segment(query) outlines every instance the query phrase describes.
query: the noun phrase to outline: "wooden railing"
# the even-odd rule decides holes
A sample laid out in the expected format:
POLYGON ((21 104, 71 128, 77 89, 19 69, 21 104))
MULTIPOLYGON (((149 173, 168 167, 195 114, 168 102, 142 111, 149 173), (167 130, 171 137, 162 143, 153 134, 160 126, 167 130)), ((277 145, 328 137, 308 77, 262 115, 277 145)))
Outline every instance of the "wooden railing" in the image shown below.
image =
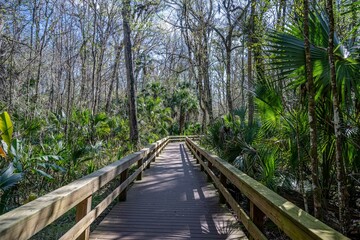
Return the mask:
MULTIPOLYGON (((143 149, 127 156, 93 173, 71 183, 39 198, 14 210, 0 216, 0 239, 5 240, 20 240, 29 238, 60 217, 74 207, 76 208, 76 224, 60 239, 89 239, 90 225, 117 197, 121 200, 126 200, 126 190, 131 182, 136 179, 141 181, 143 169, 150 167, 150 164, 165 146, 168 142, 180 139, 179 137, 166 137, 143 149), (105 185, 120 176, 119 186, 95 207, 91 210, 92 195, 105 185), (136 170, 130 175, 128 169, 136 164, 136 170)), ((185 136, 181 138, 185 141, 185 136)))
POLYGON ((187 138, 194 140, 199 140, 201 137, 201 135, 173 135, 168 137, 171 142, 184 142, 186 139, 187 138))
POLYGON ((248 231, 253 239, 267 239, 261 231, 264 214, 273 222, 288 236, 292 239, 306 240, 311 239, 322 239, 331 240, 348 239, 340 233, 336 231, 277 194, 228 163, 217 156, 208 152, 193 141, 187 137, 186 144, 200 164, 201 170, 205 170, 210 180, 211 178, 220 193, 220 202, 223 203, 227 202, 236 214, 248 231), (250 217, 241 207, 228 190, 226 186, 230 181, 235 187, 249 199, 250 205, 250 217))

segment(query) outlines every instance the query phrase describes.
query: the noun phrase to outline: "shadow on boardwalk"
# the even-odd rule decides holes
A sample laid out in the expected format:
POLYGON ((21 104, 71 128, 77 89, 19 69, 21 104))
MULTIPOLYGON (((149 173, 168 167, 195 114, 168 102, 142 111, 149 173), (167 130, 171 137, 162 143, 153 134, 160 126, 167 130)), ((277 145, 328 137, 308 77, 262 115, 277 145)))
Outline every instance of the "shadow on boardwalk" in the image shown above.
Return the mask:
POLYGON ((236 221, 226 208, 222 208, 218 203, 218 197, 216 191, 212 185, 206 182, 205 174, 201 173, 198 166, 196 166, 195 161, 184 147, 183 143, 170 143, 151 166, 151 168, 145 171, 144 176, 142 181, 137 181, 128 192, 127 201, 117 204, 94 231, 91 235, 91 239, 246 239, 244 233, 240 230, 236 221))

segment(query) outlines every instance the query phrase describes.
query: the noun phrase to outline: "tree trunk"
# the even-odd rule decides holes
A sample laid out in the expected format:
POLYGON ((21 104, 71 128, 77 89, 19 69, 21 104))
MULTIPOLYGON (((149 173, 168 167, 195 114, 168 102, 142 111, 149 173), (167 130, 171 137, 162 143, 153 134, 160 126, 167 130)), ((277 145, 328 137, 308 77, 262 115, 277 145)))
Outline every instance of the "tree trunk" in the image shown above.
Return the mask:
POLYGON ((96 33, 97 19, 97 14, 95 4, 93 1, 94 12, 93 23, 92 42, 91 44, 92 48, 91 47, 92 53, 92 62, 93 62, 92 66, 92 70, 91 89, 91 100, 90 104, 92 111, 92 115, 96 114, 95 113, 96 107, 96 75, 97 57, 98 53, 97 55, 96 33))
POLYGON ((31 46, 28 62, 29 62, 28 71, 26 75, 26 87, 27 85, 26 94, 26 98, 27 106, 30 106, 30 95, 31 95, 30 91, 31 87, 32 75, 31 69, 32 67, 32 63, 34 44, 34 33, 35 19, 36 7, 36 3, 34 3, 34 7, 32 9, 32 20, 30 28, 30 41, 29 45, 31 46))
POLYGON ((226 62, 225 60, 226 66, 226 96, 227 100, 228 110, 231 115, 233 115, 233 104, 231 90, 231 47, 226 49, 226 62))
POLYGON ((179 132, 181 136, 183 133, 184 128, 185 114, 183 107, 184 106, 180 106, 180 110, 179 121, 179 132))
POLYGON ((211 124, 213 121, 212 97, 211 91, 210 80, 209 70, 210 68, 209 60, 208 43, 207 28, 204 25, 202 34, 203 36, 203 46, 199 46, 200 48, 203 47, 202 59, 202 63, 203 71, 202 69, 204 87, 205 95, 205 99, 204 99, 206 110, 211 124))
POLYGON ((116 48, 116 55, 115 57, 113 70, 112 74, 111 81, 107 98, 106 105, 105 110, 106 108, 106 112, 109 112, 110 110, 110 106, 111 98, 114 86, 116 80, 118 80, 116 77, 118 76, 117 71, 118 73, 118 68, 120 63, 121 51, 123 47, 122 43, 121 45, 116 48))
POLYGON ((87 40, 84 39, 81 48, 80 46, 80 51, 81 67, 81 81, 80 94, 79 99, 81 104, 86 98, 85 93, 85 92, 87 80, 87 74, 88 76, 87 69, 87 40))
POLYGON ((39 14, 36 14, 36 10, 34 15, 35 16, 34 20, 35 24, 35 49, 38 59, 37 69, 37 73, 35 77, 35 94, 32 100, 34 101, 32 102, 36 105, 39 93, 39 85, 41 72, 42 58, 42 52, 40 49, 40 25, 40 10, 38 9, 40 4, 34 8, 37 10, 39 10, 39 14))
POLYGON ((299 177, 300 187, 300 191, 303 197, 304 209, 307 212, 309 212, 308 207, 308 203, 307 196, 304 183, 305 183, 305 177, 304 179, 305 171, 305 165, 302 159, 301 154, 300 138, 299 127, 297 123, 296 128, 296 135, 297 153, 297 157, 299 169, 299 177))
POLYGON ((330 68, 330 79, 333 99, 332 97, 334 116, 333 122, 334 122, 335 141, 336 171, 338 190, 339 219, 341 230, 344 234, 346 234, 348 218, 347 213, 347 202, 348 194, 346 185, 345 170, 344 163, 342 155, 342 142, 340 110, 340 106, 339 97, 337 91, 336 74, 334 52, 334 22, 333 1, 329 0, 327 2, 327 9, 329 17, 329 35, 328 56, 330 68))
MULTIPOLYGON (((240 87, 241 99, 241 106, 244 107, 246 106, 244 90, 245 86, 245 48, 243 45, 242 49, 241 54, 241 83, 240 87)), ((244 46, 245 40, 245 35, 244 35, 242 43, 244 46)))
POLYGON ((256 79, 264 79, 265 75, 264 64, 262 54, 262 46, 261 37, 264 33, 262 30, 263 18, 263 14, 264 16, 266 9, 265 11, 262 7, 258 15, 255 11, 256 7, 255 5, 254 14, 254 18, 252 30, 252 36, 253 54, 254 52, 253 57, 255 66, 255 70, 256 76, 255 74, 256 79), (260 29, 256 31, 255 33, 255 29, 260 29))
MULTIPOLYGON (((50 17, 52 13, 52 12, 54 12, 49 10, 49 4, 46 0, 45 3, 45 7, 44 16, 41 16, 40 10, 39 9, 39 14, 36 19, 36 25, 35 23, 36 29, 36 51, 38 55, 38 63, 37 74, 35 80, 35 92, 34 103, 36 104, 39 97, 40 87, 41 73, 43 58, 43 52, 47 41, 46 38, 49 22, 50 17), (40 18, 42 18, 46 19, 45 24, 41 24, 40 22, 40 18), (43 30, 43 34, 40 38, 40 32, 41 28, 43 30), (50 11, 51 13, 47 13, 50 11)), ((41 0, 39 3, 39 7, 40 9, 41 0)))
POLYGON ((309 36, 309 0, 304 0, 304 44, 305 48, 306 68, 306 75, 308 95, 308 111, 310 131, 310 155, 312 170, 312 186, 314 193, 313 192, 314 208, 314 214, 316 218, 322 219, 321 196, 321 190, 319 182, 318 165, 317 140, 316 112, 315 97, 315 88, 314 84, 312 68, 310 47, 309 36))
MULTIPOLYGON (((199 103, 200 108, 202 112, 202 132, 204 133, 206 132, 207 124, 208 109, 207 106, 207 98, 204 84, 203 83, 204 79, 206 79, 206 77, 204 77, 205 71, 206 70, 204 66, 205 65, 203 61, 204 60, 202 51, 200 52, 198 43, 195 43, 195 47, 194 52, 196 64, 199 66, 197 68, 198 72, 197 77, 194 73, 195 77, 197 86, 199 103)), ((194 69, 195 67, 195 66, 193 62, 191 60, 190 64, 191 64, 194 69)), ((191 58, 191 54, 189 51, 189 55, 191 58)), ((195 74, 195 69, 193 70, 195 74)))
POLYGON ((66 64, 66 70, 67 79, 66 77, 67 85, 67 92, 66 111, 66 123, 64 128, 65 136, 66 140, 69 141, 69 137, 68 139, 69 133, 69 126, 71 115, 71 103, 70 105, 71 99, 71 68, 72 70, 71 64, 71 60, 69 59, 67 59, 66 64))
POLYGON ((248 49, 248 60, 247 58, 248 64, 248 80, 247 89, 248 107, 248 124, 249 126, 253 125, 254 113, 255 108, 254 104, 253 93, 252 95, 253 83, 252 62, 252 51, 250 47, 248 49))
POLYGON ((123 0, 123 6, 122 10, 123 22, 124 40, 125 60, 126 69, 127 85, 128 103, 130 132, 130 139, 137 149, 140 144, 139 138, 137 118, 136 98, 135 85, 135 81, 133 69, 132 54, 132 47, 130 35, 131 35, 131 31, 129 23, 131 9, 130 0, 123 0))
POLYGON ((37 103, 39 96, 39 86, 41 74, 42 62, 42 50, 40 50, 38 66, 37 67, 37 73, 35 79, 35 93, 34 100, 33 100, 35 104, 37 103))
POLYGON ((277 15, 276 29, 278 29, 282 31, 284 30, 286 14, 286 0, 280 0, 277 15))
POLYGON ((254 24, 255 14, 256 0, 251 0, 251 4, 250 23, 250 30, 248 44, 248 87, 247 92, 248 100, 248 125, 250 126, 253 124, 255 107, 254 105, 253 92, 252 94, 253 86, 253 79, 252 58, 253 39, 254 31, 254 24))
MULTIPOLYGON (((205 17, 206 14, 212 14, 210 13, 204 13, 203 2, 199 1, 194 6, 192 1, 184 1, 182 5, 183 9, 183 18, 180 24, 185 27, 181 30, 187 47, 190 68, 196 81, 199 103, 202 113, 202 131, 205 132, 207 125, 207 118, 213 123, 213 116, 212 99, 210 79, 209 68, 209 43, 208 39, 209 31, 209 18, 205 17), (196 16, 196 24, 191 20, 194 15, 196 16)), ((212 5, 212 1, 210 1, 210 5, 212 5)))
POLYGON ((101 41, 101 45, 99 54, 98 63, 96 69, 96 78, 95 93, 93 109, 94 114, 96 114, 98 110, 101 103, 101 87, 100 87, 102 80, 102 72, 104 61, 105 47, 106 41, 101 41))

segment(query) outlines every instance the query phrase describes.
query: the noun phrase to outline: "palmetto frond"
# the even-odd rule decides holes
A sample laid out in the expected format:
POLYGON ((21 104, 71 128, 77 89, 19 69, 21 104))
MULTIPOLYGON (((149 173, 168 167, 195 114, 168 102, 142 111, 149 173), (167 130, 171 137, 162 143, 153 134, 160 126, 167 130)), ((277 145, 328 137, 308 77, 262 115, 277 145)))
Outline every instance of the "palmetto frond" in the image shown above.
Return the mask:
POLYGON ((22 179, 23 175, 22 173, 16 173, 16 170, 12 163, 10 163, 8 167, 0 172, 0 189, 4 191, 8 190, 9 189, 13 186, 15 185, 22 179))
MULTIPOLYGON (((278 71, 280 78, 291 77, 294 81, 290 82, 295 88, 306 82, 304 70, 305 64, 305 58, 304 41, 302 31, 302 26, 301 22, 299 26, 289 25, 285 32, 273 31, 269 33, 269 51, 272 55, 272 68, 278 71)), ((324 12, 314 11, 310 17, 310 31, 311 53, 311 59, 313 67, 313 74, 315 82, 317 100, 321 96, 329 96, 330 92, 330 78, 329 74, 330 70, 328 60, 328 51, 327 53, 329 27, 327 17, 324 12)), ((351 95, 350 93, 354 93, 358 98, 359 94, 355 81, 360 78, 360 66, 358 61, 350 55, 350 54, 341 43, 339 39, 335 36, 334 45, 335 43, 336 69, 338 88, 338 93, 344 103, 349 103, 351 95)))

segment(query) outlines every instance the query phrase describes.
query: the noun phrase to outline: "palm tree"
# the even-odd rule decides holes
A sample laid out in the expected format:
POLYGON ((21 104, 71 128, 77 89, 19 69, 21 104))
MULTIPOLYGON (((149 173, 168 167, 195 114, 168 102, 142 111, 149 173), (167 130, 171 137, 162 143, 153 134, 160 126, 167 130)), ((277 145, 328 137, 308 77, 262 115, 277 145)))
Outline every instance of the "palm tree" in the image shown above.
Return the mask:
POLYGON ((147 141, 150 142, 157 140, 161 136, 169 135, 168 134, 169 125, 174 121, 171 117, 171 109, 168 107, 166 107, 167 89, 159 82, 153 82, 146 85, 145 87, 138 96, 137 100, 137 104, 139 116, 139 123, 141 131, 143 132, 147 141))
POLYGON ((312 168, 312 185, 314 193, 313 197, 314 205, 314 215, 318 218, 322 219, 321 195, 321 191, 319 182, 318 163, 317 140, 316 112, 315 94, 313 73, 313 68, 311 62, 310 42, 309 35, 309 0, 304 0, 304 15, 303 20, 304 30, 303 37, 304 35, 305 61, 306 77, 308 96, 308 111, 310 131, 310 156, 312 168))
POLYGON ((339 97, 337 93, 336 68, 335 70, 334 42, 334 19, 333 0, 327 0, 327 10, 329 17, 329 33, 328 56, 330 68, 330 78, 332 95, 333 109, 334 135, 335 133, 335 150, 337 175, 338 189, 339 213, 339 220, 342 232, 346 234, 346 226, 347 218, 346 214, 347 206, 347 194, 344 164, 342 154, 342 140, 340 112, 340 108, 339 97))
POLYGON ((183 83, 183 82, 178 84, 178 86, 174 92, 171 103, 178 109, 179 113, 179 134, 183 134, 185 124, 185 120, 190 117, 190 114, 195 113, 198 111, 198 102, 195 95, 191 92, 189 83, 183 83))

